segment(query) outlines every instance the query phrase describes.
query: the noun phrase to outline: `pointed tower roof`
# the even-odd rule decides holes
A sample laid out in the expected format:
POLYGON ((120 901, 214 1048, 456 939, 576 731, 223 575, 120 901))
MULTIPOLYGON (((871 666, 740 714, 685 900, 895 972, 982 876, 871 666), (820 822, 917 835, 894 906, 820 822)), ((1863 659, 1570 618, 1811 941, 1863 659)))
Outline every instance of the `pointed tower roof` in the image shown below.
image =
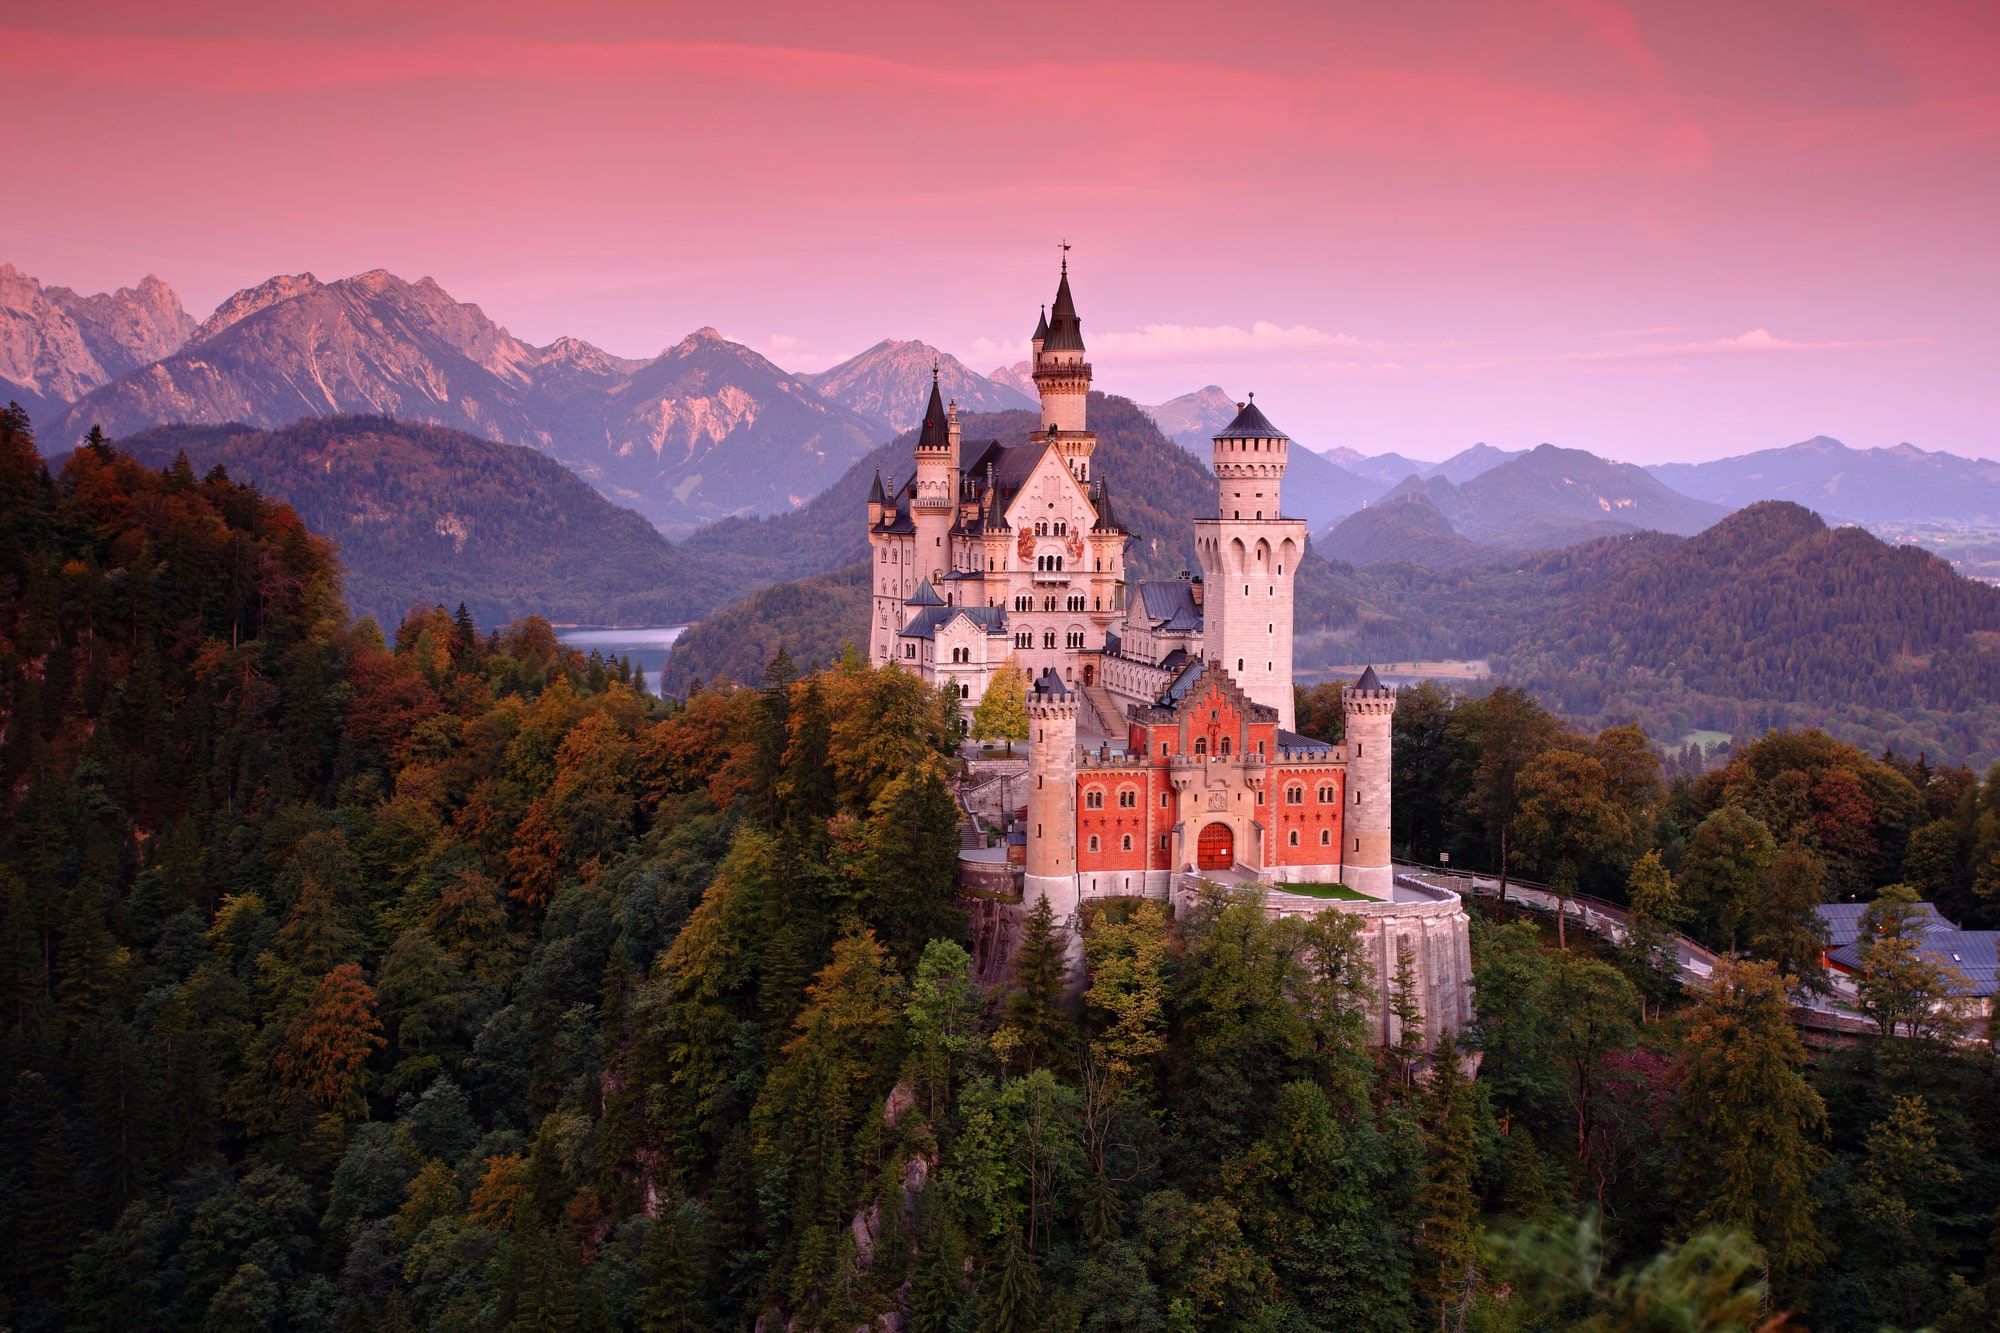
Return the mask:
POLYGON ((947 413, 941 395, 938 370, 934 365, 932 389, 922 425, 921 433, 916 446, 918 450, 943 450, 949 447, 949 434, 947 413))
POLYGON ((1093 492, 1091 499, 1097 515, 1095 527, 1101 530, 1115 531, 1120 529, 1120 525, 1115 515, 1109 493, 1108 483, 1101 478, 1093 481, 1093 492))
POLYGON ((944 599, 939 595, 928 578, 919 581, 914 592, 906 601, 905 605, 924 607, 941 606, 945 605, 944 599))
POLYGON ((879 468, 875 472, 868 499, 868 503, 875 504, 887 504, 887 499, 879 468))
POLYGON ((1231 423, 1212 438, 1219 439, 1290 439, 1268 420, 1254 402, 1254 394, 1251 394, 1248 402, 1240 406, 1238 413, 1231 423))
POLYGON ((1085 351, 1080 329, 1080 324, 1068 282, 1065 258, 1057 292, 1050 312, 1048 331, 1043 343, 1044 350, 1085 351))
POLYGON ((1047 314, 1047 306, 1043 305, 1041 311, 1036 329, 1032 340, 1041 341, 1047 339, 1049 328, 1047 314))
POLYGON ((1373 666, 1369 665, 1356 683, 1355 689, 1365 691, 1377 691, 1383 688, 1373 666))

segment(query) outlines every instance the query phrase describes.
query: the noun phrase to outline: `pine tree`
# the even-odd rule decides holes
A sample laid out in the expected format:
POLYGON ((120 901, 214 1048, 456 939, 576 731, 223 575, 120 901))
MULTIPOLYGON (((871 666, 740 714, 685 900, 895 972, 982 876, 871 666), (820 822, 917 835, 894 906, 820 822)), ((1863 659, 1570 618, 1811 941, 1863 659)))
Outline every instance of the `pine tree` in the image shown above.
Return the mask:
POLYGON ((1717 966, 1701 1003, 1690 1016, 1681 1057, 1682 1088, 1669 1135, 1680 1152, 1672 1183, 1689 1225, 1716 1224, 1745 1228, 1765 1250, 1774 1274, 1789 1279, 1822 1259, 1828 1248, 1818 1228, 1813 1182, 1826 1161, 1824 1103, 1801 1072, 1807 1059, 1788 1012, 1785 985, 1770 963, 1724 960, 1717 966))
POLYGON ((995 1042, 1030 1070, 1043 1064, 1066 1062, 1073 1028, 1061 1007, 1070 971, 1066 955, 1066 931, 1058 931, 1050 901, 1043 895, 1037 901, 1026 920, 1016 958, 1014 984, 1008 998, 1005 1023, 995 1042))
POLYGON ((639 1260, 641 1289, 635 1306, 642 1333, 706 1333, 714 1320, 710 1309, 705 1216, 697 1203, 691 1200, 664 1207, 661 1216, 648 1233, 639 1260))
POLYGON ((1479 1164, 1479 1139, 1474 1090, 1461 1068, 1456 1038, 1448 1030, 1438 1041, 1421 1107, 1425 1132, 1425 1179, 1419 1198, 1418 1242, 1424 1257, 1418 1273, 1420 1295, 1437 1316, 1440 1329, 1449 1327, 1471 1298, 1480 1231, 1478 1224, 1479 1200, 1474 1186, 1479 1164))
POLYGON ((1034 1262, 1017 1232, 1009 1230, 980 1325, 980 1333, 1036 1333, 1040 1291, 1034 1262))
POLYGON ((1395 1037, 1391 1048, 1398 1080, 1406 1092, 1412 1084, 1425 1048, 1424 1018, 1417 984, 1414 951, 1408 940, 1397 941, 1397 961, 1388 1004, 1395 1028, 1395 1037))

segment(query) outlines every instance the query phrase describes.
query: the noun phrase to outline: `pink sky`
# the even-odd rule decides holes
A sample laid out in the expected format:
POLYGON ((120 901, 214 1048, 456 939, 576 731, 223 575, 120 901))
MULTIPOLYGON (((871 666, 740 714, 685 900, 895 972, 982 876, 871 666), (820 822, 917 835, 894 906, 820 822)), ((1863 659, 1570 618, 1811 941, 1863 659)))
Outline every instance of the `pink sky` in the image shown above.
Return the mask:
POLYGON ((1547 440, 1638 462, 1715 457, 1828 433, 1859 447, 1897 443, 2000 457, 2000 6, 1972 3, 1697 0, 1082 5, 361 3, 327 6, 0 3, 11 199, 0 217, 0 256, 48 282, 99 291, 157 271, 197 313, 276 272, 427 274, 532 342, 570 333, 625 355, 648 355, 709 323, 797 370, 820 369, 884 337, 923 338, 986 370, 1021 356, 1065 236, 1099 386, 1152 402, 1214 382, 1258 399, 1303 444, 1440 457, 1479 440, 1514 449, 1547 440))

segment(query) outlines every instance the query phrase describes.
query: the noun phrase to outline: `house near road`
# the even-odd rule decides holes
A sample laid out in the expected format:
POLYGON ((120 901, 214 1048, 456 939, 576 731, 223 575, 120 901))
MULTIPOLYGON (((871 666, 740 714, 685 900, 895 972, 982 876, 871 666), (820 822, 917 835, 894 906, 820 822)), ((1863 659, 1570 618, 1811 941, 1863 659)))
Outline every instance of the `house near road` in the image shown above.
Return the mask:
MULTIPOLYGON (((1916 903, 1912 918, 1921 951, 1935 964, 1949 968, 1965 979, 1963 1013, 1976 1022, 1991 1021, 1996 990, 2000 990, 2000 931, 1967 931, 1939 913, 1933 903, 1916 903)), ((1868 903, 1833 903, 1816 909, 1828 932, 1829 944, 1822 957, 1838 989, 1853 990, 1865 973, 1863 922, 1868 903)))

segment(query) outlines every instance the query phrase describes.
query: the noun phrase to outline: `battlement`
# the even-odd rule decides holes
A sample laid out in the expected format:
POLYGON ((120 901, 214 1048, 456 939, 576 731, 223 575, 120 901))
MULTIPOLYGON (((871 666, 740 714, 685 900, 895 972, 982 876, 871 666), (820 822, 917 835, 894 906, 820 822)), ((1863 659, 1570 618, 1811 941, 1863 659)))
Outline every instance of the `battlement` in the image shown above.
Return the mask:
POLYGON ((1153 767, 1155 760, 1143 754, 1119 753, 1106 753, 1081 747, 1078 751, 1078 767, 1105 769, 1147 770, 1153 767))

